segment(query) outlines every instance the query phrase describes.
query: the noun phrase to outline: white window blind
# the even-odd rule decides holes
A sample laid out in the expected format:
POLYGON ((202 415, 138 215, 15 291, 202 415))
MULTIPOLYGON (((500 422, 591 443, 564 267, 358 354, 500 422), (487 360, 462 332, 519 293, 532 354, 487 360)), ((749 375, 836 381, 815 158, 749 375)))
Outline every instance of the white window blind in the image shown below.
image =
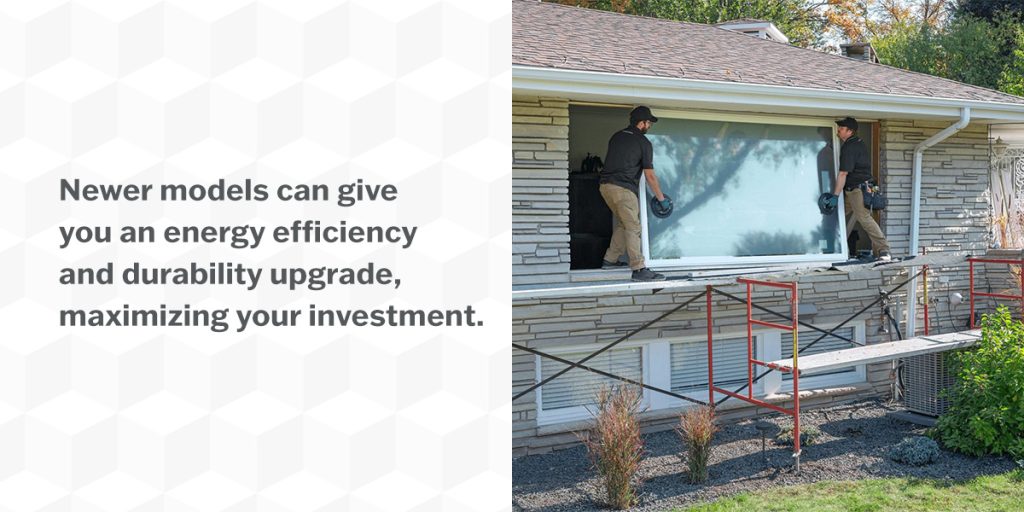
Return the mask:
MULTIPOLYGON (((807 350, 800 353, 800 357, 820 353, 850 348, 856 346, 833 336, 827 336, 807 350)), ((798 343, 801 350, 824 334, 813 330, 801 328, 798 337, 798 343)), ((783 360, 791 360, 793 354, 791 333, 786 332, 782 334, 781 351, 783 360)), ((855 332, 854 327, 846 327, 836 330, 834 334, 855 340, 855 332)), ((829 372, 817 373, 813 376, 831 375, 855 372, 857 368, 851 367, 829 372)), ((789 373, 783 373, 783 379, 788 382, 793 376, 789 373)))
MULTIPOLYGON (((541 410, 550 410, 589 405, 596 403, 596 394, 603 384, 612 387, 625 383, 621 381, 602 376, 586 370, 574 368, 541 387, 541 410)), ((642 348, 637 348, 608 350, 583 364, 587 366, 642 383, 642 348)), ((545 358, 541 358, 541 368, 542 380, 562 370, 568 365, 545 358)), ((571 361, 579 361, 593 352, 578 352, 558 356, 571 361)))
MULTIPOLYGON (((673 392, 684 393, 708 389, 707 362, 707 341, 695 341, 693 342, 675 343, 671 345, 671 384, 673 392)), ((714 346, 713 362, 715 385, 721 387, 741 384, 747 382, 747 338, 735 338, 733 339, 714 339, 714 346)), ((754 353, 756 358, 756 337, 754 343, 754 353)))

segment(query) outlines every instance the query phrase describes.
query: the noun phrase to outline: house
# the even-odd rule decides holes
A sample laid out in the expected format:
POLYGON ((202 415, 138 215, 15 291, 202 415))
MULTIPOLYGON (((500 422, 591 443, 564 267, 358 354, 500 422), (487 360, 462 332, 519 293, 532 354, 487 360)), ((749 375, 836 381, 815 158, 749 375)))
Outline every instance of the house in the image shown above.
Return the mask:
MULTIPOLYGON (((512 84, 513 186, 513 343, 575 362, 629 333, 639 331, 587 363, 592 367, 686 396, 707 397, 706 310, 702 299, 645 328, 646 324, 692 298, 702 287, 616 286, 629 280, 628 271, 598 270, 612 221, 596 192, 594 174, 578 172, 588 155, 604 156, 608 136, 626 125, 630 107, 648 104, 660 119, 648 135, 655 147, 655 169, 677 209, 669 220, 643 215, 643 242, 649 265, 672 276, 718 276, 769 269, 825 267, 871 245, 838 217, 832 222, 818 212, 815 198, 830 187, 837 157, 834 120, 853 115, 873 156, 873 172, 890 200, 878 219, 896 256, 926 253, 986 254, 991 242, 989 191, 990 126, 1024 120, 1024 98, 870 62, 793 47, 773 37, 756 37, 722 27, 637 17, 526 0, 513 0, 512 84)), ((576 443, 573 431, 587 424, 592 386, 602 378, 576 368, 513 401, 513 455, 538 453, 576 443)), ((839 325, 911 275, 906 267, 858 272, 806 272, 798 275, 800 319, 826 331, 839 325)), ((894 371, 891 363, 877 363, 799 380, 804 407, 891 393, 894 371)), ((746 306, 715 295, 713 321, 716 386, 740 385, 746 381, 746 306)), ((961 265, 929 272, 932 332, 962 330, 970 314, 947 297, 968 291, 967 267, 961 265)), ((562 362, 514 348, 512 380, 515 395, 566 367, 562 362)), ((914 279, 889 306, 904 337, 921 332, 924 319, 919 303, 925 279, 914 279)), ((864 344, 889 340, 895 329, 875 306, 839 328, 838 335, 864 344)), ((670 428, 684 400, 645 389, 643 418, 647 429, 670 428)), ((754 329, 754 351, 763 361, 787 357, 794 350, 779 331, 754 329)), ((785 375, 774 373, 755 383, 754 395, 781 404, 790 402, 792 385, 785 375)), ((740 418, 767 412, 732 399, 718 408, 721 417, 740 418)), ((770 308, 785 308, 785 292, 764 291, 756 299, 770 308)), ((846 341, 830 336, 806 353, 849 347, 846 341)), ((800 332, 798 346, 807 347, 819 334, 810 330, 800 332)), ((991 286, 1002 286, 1005 271, 990 275, 991 286)), ((720 284, 724 292, 744 295, 739 285, 720 284)))

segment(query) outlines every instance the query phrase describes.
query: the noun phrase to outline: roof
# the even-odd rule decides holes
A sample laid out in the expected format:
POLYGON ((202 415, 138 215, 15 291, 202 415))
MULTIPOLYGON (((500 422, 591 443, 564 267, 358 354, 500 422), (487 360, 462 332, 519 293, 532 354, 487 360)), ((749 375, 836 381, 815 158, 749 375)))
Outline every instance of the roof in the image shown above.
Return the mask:
POLYGON ((580 8, 532 0, 513 0, 512 65, 518 66, 683 79, 894 95, 981 101, 1024 105, 1024 98, 951 80, 752 37, 715 26, 642 17, 580 8))

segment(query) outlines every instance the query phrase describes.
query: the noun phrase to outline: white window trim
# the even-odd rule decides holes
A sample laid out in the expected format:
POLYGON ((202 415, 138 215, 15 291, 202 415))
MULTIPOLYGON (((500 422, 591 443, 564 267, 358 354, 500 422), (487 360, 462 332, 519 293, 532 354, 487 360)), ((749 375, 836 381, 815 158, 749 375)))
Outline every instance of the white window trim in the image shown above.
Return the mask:
MULTIPOLYGON (((641 348, 641 374, 644 383, 666 390, 671 390, 671 343, 707 342, 706 334, 633 341, 620 344, 612 349, 641 348)), ((542 426, 591 419, 593 415, 589 406, 579 406, 550 411, 543 411, 543 386, 536 391, 537 425, 542 426)), ((820 389, 867 382, 866 365, 860 365, 852 372, 835 375, 812 376, 800 378, 801 389, 820 389)), ((768 361, 781 359, 781 346, 783 331, 772 329, 752 331, 756 345, 756 352, 761 360, 768 361)), ((693 405, 687 401, 643 388, 640 407, 642 411, 678 408, 693 405)), ((790 391, 782 389, 784 384, 780 372, 773 371, 754 384, 754 396, 760 398, 790 391)), ((581 346, 561 347, 547 351, 553 355, 563 356, 567 354, 596 351, 600 346, 590 344, 581 346)), ((865 325, 863 320, 846 324, 854 329, 854 340, 863 343, 865 339, 865 325)), ((682 395, 705 402, 708 397, 707 387, 682 395)), ((745 331, 717 333, 715 338, 745 338, 745 331)), ((536 383, 542 379, 542 356, 535 356, 535 369, 536 383)), ((839 323, 831 324, 815 324, 819 329, 830 330, 839 323)), ((763 371, 762 367, 754 366, 755 376, 763 371)), ((716 392, 715 400, 723 399, 725 395, 716 392)))
MULTIPOLYGON (((712 256, 686 257, 674 259, 652 259, 648 239, 648 219, 647 188, 646 179, 640 178, 640 211, 642 252, 649 266, 660 268, 721 266, 726 267, 748 267, 752 266, 795 263, 829 263, 845 258, 848 253, 846 234, 845 215, 838 215, 840 238, 840 252, 836 254, 820 255, 725 256, 712 256)), ((657 109, 656 116, 666 118, 741 122, 805 126, 828 127, 833 130, 834 168, 838 170, 840 145, 835 129, 835 120, 830 118, 798 117, 786 117, 751 114, 728 114, 707 112, 657 109)), ((837 212, 844 212, 844 194, 840 194, 837 212)))
MULTIPOLYGON (((665 371, 667 375, 662 385, 652 384, 663 389, 671 390, 671 369, 670 348, 673 343, 684 343, 701 342, 706 345, 707 335, 688 336, 665 338, 657 340, 665 345, 665 371)), ((657 397, 651 400, 657 404, 659 409, 670 408, 675 408, 692 405, 692 403, 684 400, 660 393, 651 393, 657 397)), ((763 330, 752 330, 755 354, 764 354, 765 348, 765 335, 771 331, 763 330)), ((689 393, 680 393, 684 396, 706 402, 708 398, 708 388, 701 388, 689 393)), ((746 339, 746 331, 715 333, 715 339, 726 338, 746 339)), ((765 379, 754 383, 754 396, 763 396, 765 392, 765 379)), ((716 401, 728 396, 717 392, 714 397, 716 401)), ((754 366, 755 377, 758 367, 754 366)), ((718 387, 722 386, 716 383, 718 387)))

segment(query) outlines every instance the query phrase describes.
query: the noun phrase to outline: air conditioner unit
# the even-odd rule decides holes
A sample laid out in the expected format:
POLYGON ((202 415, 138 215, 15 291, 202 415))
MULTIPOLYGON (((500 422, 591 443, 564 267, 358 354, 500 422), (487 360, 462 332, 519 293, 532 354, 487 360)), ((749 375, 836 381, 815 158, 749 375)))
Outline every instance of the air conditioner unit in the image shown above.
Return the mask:
POLYGON ((945 360, 945 353, 934 353, 905 358, 903 362, 904 401, 907 409, 913 412, 936 417, 942 414, 948 409, 949 401, 941 392, 955 385, 955 378, 950 372, 945 360))

